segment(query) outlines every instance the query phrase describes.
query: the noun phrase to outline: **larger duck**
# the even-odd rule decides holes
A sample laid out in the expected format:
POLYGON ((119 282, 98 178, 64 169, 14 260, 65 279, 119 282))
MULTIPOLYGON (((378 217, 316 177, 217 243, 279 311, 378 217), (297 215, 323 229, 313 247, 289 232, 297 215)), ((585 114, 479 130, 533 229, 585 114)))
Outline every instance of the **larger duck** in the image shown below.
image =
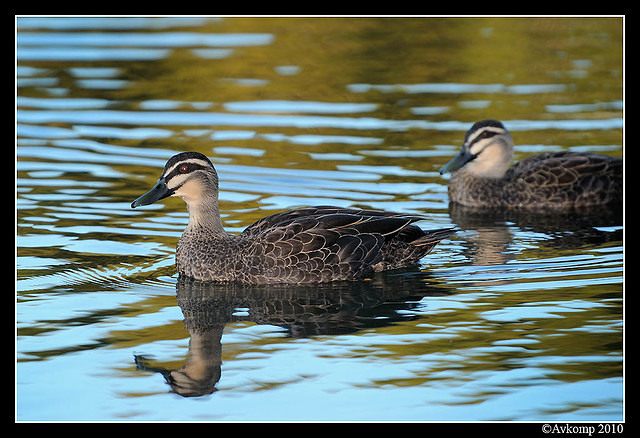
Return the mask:
POLYGON ((442 168, 439 173, 452 172, 448 187, 449 198, 452 202, 471 207, 514 208, 533 210, 566 209, 598 206, 623 203, 623 172, 622 159, 592 153, 564 152, 548 153, 528 157, 509 168, 513 155, 514 143, 508 130, 498 120, 483 120, 474 124, 466 134, 460 153, 442 168))
POLYGON ((379 211, 320 206, 287 211, 268 216, 249 226, 239 235, 228 234, 223 228, 218 205, 218 175, 212 163, 205 155, 195 152, 182 152, 169 159, 157 183, 150 191, 133 201, 132 208, 150 204, 170 196, 180 197, 186 202, 189 214, 189 222, 176 247, 176 265, 179 275, 203 281, 232 282, 255 284, 286 283, 316 283, 340 280, 359 280, 375 272, 415 265, 441 241, 454 233, 454 229, 423 230, 413 223, 426 219, 421 216, 379 211))

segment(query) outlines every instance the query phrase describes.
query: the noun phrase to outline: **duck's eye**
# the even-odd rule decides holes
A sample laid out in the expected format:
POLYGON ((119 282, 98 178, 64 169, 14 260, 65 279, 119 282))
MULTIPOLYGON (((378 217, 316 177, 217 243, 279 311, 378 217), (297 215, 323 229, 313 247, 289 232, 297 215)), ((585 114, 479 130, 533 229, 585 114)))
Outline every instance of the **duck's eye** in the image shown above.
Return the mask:
POLYGON ((189 166, 185 164, 182 164, 179 169, 181 173, 187 173, 189 170, 189 166))
POLYGON ((492 137, 496 135, 496 132, 490 131, 486 131, 486 130, 482 132, 480 136, 482 138, 487 138, 492 137))

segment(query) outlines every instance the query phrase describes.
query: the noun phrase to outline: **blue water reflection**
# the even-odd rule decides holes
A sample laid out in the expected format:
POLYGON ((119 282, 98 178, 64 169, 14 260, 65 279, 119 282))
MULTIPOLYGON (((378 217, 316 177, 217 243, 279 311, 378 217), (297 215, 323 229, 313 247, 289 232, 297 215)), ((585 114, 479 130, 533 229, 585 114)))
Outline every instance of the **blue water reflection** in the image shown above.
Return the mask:
MULTIPOLYGON (((17 110, 17 117, 20 122, 29 123, 70 123, 159 125, 210 126, 233 126, 292 127, 309 129, 330 127, 343 129, 366 130, 384 129, 389 130, 406 130, 410 129, 467 131, 469 123, 455 122, 431 122, 423 120, 388 120, 369 117, 331 117, 327 116, 283 115, 276 117, 270 115, 252 114, 251 115, 207 112, 173 112, 169 111, 149 113, 147 112, 106 110, 102 111, 85 111, 81 112, 59 111, 53 112, 29 110, 17 110)), ((512 120, 505 121, 511 131, 528 130, 563 129, 567 130, 620 129, 624 125, 621 118, 593 120, 552 120, 546 121, 512 120)))
POLYGON ((207 34, 196 32, 128 33, 124 32, 120 33, 54 33, 40 32, 36 33, 20 32, 17 36, 17 46, 45 46, 49 48, 57 46, 71 47, 82 46, 109 47, 117 46, 128 47, 192 47, 196 46, 215 47, 237 47, 267 45, 273 42, 274 36, 270 34, 207 34))
POLYGON ((95 17, 44 17, 22 16, 16 19, 18 30, 33 29, 78 30, 110 29, 111 30, 141 29, 160 30, 178 27, 198 27, 212 21, 216 21, 220 19, 209 17, 95 17))

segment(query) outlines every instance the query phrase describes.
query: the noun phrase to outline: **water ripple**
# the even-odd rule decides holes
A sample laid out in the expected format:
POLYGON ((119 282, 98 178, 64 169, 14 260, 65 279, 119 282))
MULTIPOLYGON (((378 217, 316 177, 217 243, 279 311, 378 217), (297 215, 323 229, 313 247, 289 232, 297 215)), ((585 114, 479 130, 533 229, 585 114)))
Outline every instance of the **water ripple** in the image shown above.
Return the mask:
MULTIPOLYGON (((228 126, 293 127, 305 129, 322 128, 334 128, 364 130, 386 129, 391 130, 406 130, 414 128, 450 131, 466 131, 469 127, 468 123, 448 121, 444 122, 434 122, 422 120, 390 120, 371 117, 341 117, 290 115, 277 116, 257 114, 235 114, 208 112, 141 112, 137 111, 89 110, 80 112, 68 111, 51 111, 17 110, 17 118, 18 122, 36 124, 55 123, 147 125, 159 125, 206 126, 228 126)), ((596 120, 505 120, 504 122, 512 131, 527 130, 557 129, 572 130, 599 130, 621 129, 623 125, 621 117, 596 120)))

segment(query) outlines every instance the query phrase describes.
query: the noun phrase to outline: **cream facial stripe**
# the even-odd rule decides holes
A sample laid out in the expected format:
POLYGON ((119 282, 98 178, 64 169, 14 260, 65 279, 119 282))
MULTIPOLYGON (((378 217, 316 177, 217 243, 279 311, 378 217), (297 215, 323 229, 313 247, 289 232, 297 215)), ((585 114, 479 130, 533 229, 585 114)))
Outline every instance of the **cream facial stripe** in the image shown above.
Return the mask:
POLYGON ((209 168, 211 167, 210 163, 200 159, 192 158, 194 159, 189 159, 180 161, 171 166, 163 173, 167 186, 170 190, 174 191, 181 187, 190 177, 193 171, 205 168, 209 168), (180 167, 186 165, 189 170, 185 173, 181 173, 180 167))
POLYGON ((472 145, 476 140, 480 136, 485 132, 491 132, 498 135, 502 134, 506 131, 505 130, 498 127, 485 127, 481 129, 480 129, 471 135, 467 140, 467 145, 472 145))
POLYGON ((189 166, 190 170, 192 170, 200 168, 211 167, 209 163, 205 161, 200 159, 193 158, 191 159, 179 161, 169 168, 164 171, 163 176, 166 178, 173 173, 176 168, 185 164, 189 166))
POLYGON ((166 180, 167 187, 171 190, 174 191, 181 187, 189 178, 191 176, 188 174, 177 174, 173 176, 168 180, 166 180))

